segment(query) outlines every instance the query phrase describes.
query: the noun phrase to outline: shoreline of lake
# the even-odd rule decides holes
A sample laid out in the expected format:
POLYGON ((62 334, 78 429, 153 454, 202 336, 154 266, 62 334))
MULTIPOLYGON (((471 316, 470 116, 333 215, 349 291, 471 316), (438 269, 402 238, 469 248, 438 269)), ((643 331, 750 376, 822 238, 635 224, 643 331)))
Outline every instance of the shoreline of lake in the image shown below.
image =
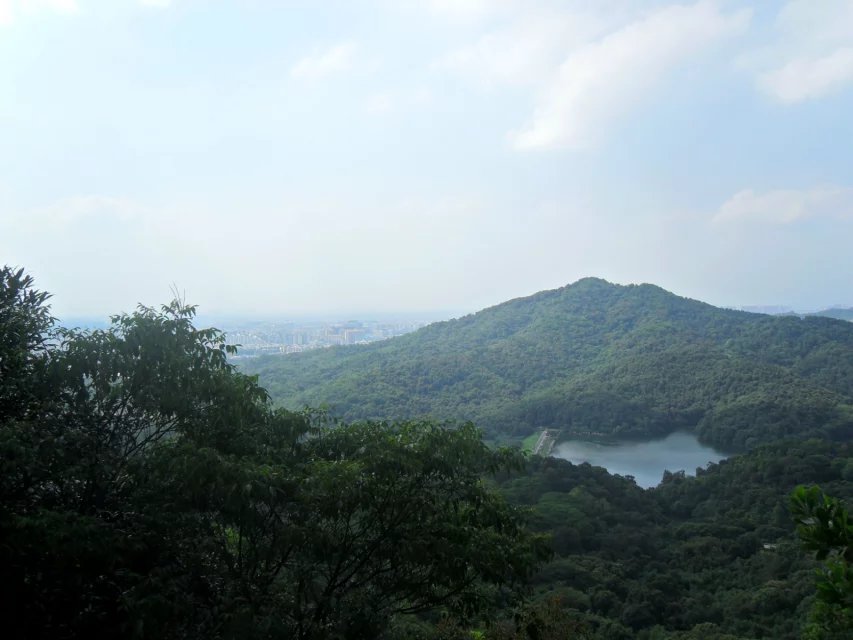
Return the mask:
POLYGON ((705 468, 709 462, 718 462, 733 455, 702 444, 692 432, 676 431, 664 437, 651 440, 623 439, 571 439, 558 442, 550 455, 578 464, 587 463, 605 468, 610 474, 633 477, 638 486, 649 488, 660 484, 664 471, 676 472, 683 471, 688 475, 695 475, 696 468, 705 468))

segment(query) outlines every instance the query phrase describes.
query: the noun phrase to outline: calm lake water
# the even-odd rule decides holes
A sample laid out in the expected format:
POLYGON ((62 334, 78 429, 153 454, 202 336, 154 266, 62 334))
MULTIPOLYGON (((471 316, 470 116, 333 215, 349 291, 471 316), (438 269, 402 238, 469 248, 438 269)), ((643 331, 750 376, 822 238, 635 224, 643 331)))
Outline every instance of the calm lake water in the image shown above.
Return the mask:
POLYGON ((565 441, 557 445, 552 452, 552 456, 565 459, 577 464, 585 462, 606 468, 610 473, 624 476, 632 475, 639 486, 648 488, 660 483, 664 470, 675 471, 683 470, 689 475, 694 475, 697 467, 705 467, 708 462, 717 462, 729 456, 712 448, 701 444, 693 434, 684 432, 675 432, 663 439, 647 441, 615 441, 606 443, 578 440, 565 441))

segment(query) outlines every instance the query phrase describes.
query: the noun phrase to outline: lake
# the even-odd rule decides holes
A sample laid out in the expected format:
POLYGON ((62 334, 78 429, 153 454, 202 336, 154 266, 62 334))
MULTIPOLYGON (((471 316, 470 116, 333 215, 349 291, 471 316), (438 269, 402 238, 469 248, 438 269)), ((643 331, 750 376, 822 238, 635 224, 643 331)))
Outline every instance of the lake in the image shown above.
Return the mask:
POLYGON ((648 441, 626 440, 619 440, 608 442, 598 442, 579 440, 569 440, 559 443, 553 450, 551 455, 578 464, 585 462, 606 468, 610 473, 624 476, 632 475, 639 486, 647 488, 658 485, 661 481, 664 470, 675 472, 683 469, 688 475, 694 475, 697 467, 705 467, 708 462, 717 462, 730 456, 707 446, 701 444, 693 434, 685 432, 675 432, 662 439, 648 441))

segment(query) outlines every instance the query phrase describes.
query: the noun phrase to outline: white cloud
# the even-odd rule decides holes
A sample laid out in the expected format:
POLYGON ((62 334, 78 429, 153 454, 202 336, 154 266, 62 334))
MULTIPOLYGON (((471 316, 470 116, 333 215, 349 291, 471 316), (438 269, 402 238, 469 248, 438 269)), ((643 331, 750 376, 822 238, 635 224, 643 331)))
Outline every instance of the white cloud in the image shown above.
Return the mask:
POLYGON ((8 25, 12 23, 14 16, 11 0, 0 0, 0 27, 8 25))
POLYGON ((758 82, 762 88, 781 102, 794 103, 819 98, 841 89, 844 85, 853 82, 853 47, 840 48, 826 56, 814 59, 798 58, 792 60, 780 68, 761 74, 758 82))
POLYGON ((759 88, 778 101, 789 104, 818 99, 832 94, 853 83, 853 0, 791 0, 784 5, 777 16, 774 27, 777 42, 772 46, 756 53, 763 59, 756 68, 756 81, 759 88))
POLYGON ((393 111, 395 107, 395 97, 389 92, 382 92, 371 95, 365 102, 365 109, 368 113, 380 115, 393 111))
POLYGON ((55 307, 60 315, 76 308, 82 313, 130 310, 139 301, 149 302, 168 299, 169 282, 183 283, 184 261, 197 257, 207 243, 205 223, 200 216, 173 209, 155 208, 121 197, 98 195, 80 195, 64 198, 41 207, 14 210, 10 215, 0 215, 0 252, 13 264, 21 264, 37 277, 43 288, 56 294, 55 307), (199 231, 187 232, 190 225, 199 231))
POLYGON ((291 69, 291 76, 295 78, 304 78, 308 79, 321 77, 351 69, 353 65, 356 48, 354 44, 349 42, 343 42, 325 50, 316 52, 297 61, 291 69))
POLYGON ((70 14, 75 13, 80 9, 76 0, 0 0, 0 26, 5 26, 10 25, 25 15, 34 14, 45 11, 62 14, 70 14))
POLYGON ((79 195, 65 198, 40 208, 19 213, 9 218, 16 228, 30 228, 35 230, 47 228, 54 231, 66 229, 87 219, 115 219, 121 222, 126 222, 145 216, 147 209, 139 204, 127 199, 100 195, 79 195))
POLYGON ((385 115, 396 111, 407 110, 428 105, 433 99, 432 93, 426 86, 409 90, 382 91, 369 96, 365 102, 365 111, 370 114, 377 115, 385 115))
MULTIPOLYGON (((56 11, 62 13, 73 13, 79 10, 76 0, 47 0, 43 3, 56 11)), ((30 0, 32 4, 38 4, 37 2, 33 2, 30 0)))
POLYGON ((511 0, 426 0, 425 3, 429 11, 453 20, 466 21, 477 20, 489 15, 501 6, 509 4, 511 0))
POLYGON ((432 66, 437 69, 449 71, 468 78, 481 85, 535 86, 548 80, 567 51, 588 41, 600 33, 604 21, 600 16, 589 13, 543 11, 526 13, 507 27, 487 33, 472 44, 457 49, 444 56, 432 66))
POLYGON ((850 41, 853 36, 853 0, 789 0, 782 8, 776 18, 775 27, 779 36, 789 44, 800 49, 804 47, 830 47, 850 41))
POLYGON ((444 291, 469 262, 472 250, 492 251, 492 243, 483 241, 484 234, 495 233, 494 209, 474 195, 392 198, 378 205, 374 198, 313 192, 306 194, 278 194, 259 206, 246 206, 237 219, 231 202, 175 201, 153 205, 118 197, 96 195, 74 196, 12 216, 0 215, 0 254, 12 264, 22 264, 35 273, 50 276, 41 286, 57 294, 59 305, 79 314, 86 309, 110 312, 132 308, 137 301, 154 302, 167 296, 169 284, 175 282, 206 310, 247 310, 261 307, 270 299, 262 292, 275 290, 277 311, 296 304, 320 310, 326 305, 368 310, 391 310, 402 301, 416 309, 424 291, 444 291), (222 257, 243 251, 240 270, 222 257), (413 284, 401 292, 400 284, 403 271, 413 284))
POLYGON ((743 32, 749 24, 751 12, 743 10, 727 14, 721 13, 713 2, 703 2, 692 5, 676 5, 665 7, 572 51, 559 67, 539 97, 532 119, 520 131, 510 134, 511 141, 517 149, 582 148, 593 145, 607 125, 638 104, 666 73, 690 56, 726 37, 743 32))
POLYGON ((751 189, 745 189, 735 194, 720 207, 712 219, 716 223, 728 223, 752 221, 779 224, 788 224, 808 218, 819 217, 853 217, 853 188, 829 186, 803 190, 783 189, 757 193, 751 189))

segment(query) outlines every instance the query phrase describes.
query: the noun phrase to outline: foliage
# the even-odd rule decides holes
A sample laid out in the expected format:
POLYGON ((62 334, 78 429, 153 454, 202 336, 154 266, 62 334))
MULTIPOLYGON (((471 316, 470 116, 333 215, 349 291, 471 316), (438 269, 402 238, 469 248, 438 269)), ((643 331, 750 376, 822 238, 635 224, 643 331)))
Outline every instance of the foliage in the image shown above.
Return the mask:
POLYGON ((440 607, 464 619, 487 609, 497 596, 506 599, 548 552, 541 536, 526 531, 522 510, 511 506, 484 483, 484 476, 519 468, 519 452, 486 449, 472 424, 453 429, 426 422, 337 424, 320 414, 297 414, 273 409, 256 379, 237 373, 227 359, 229 350, 220 331, 193 326, 194 308, 176 301, 157 310, 145 307, 113 318, 111 329, 101 331, 52 330, 46 295, 33 291, 31 279, 9 269, 2 271, 0 319, 3 414, 0 426, 0 589, 5 629, 22 638, 108 636, 181 638, 206 637, 363 638, 377 636, 392 617, 440 607))
POLYGON ((629 480, 608 474, 604 469, 548 458, 533 458, 523 473, 498 477, 500 489, 511 502, 532 508, 531 527, 551 533, 556 557, 533 578, 534 600, 559 597, 567 610, 588 627, 589 636, 597 639, 746 638, 798 639, 812 603, 814 562, 797 553, 792 522, 787 511, 787 497, 798 484, 817 481, 840 496, 853 497, 853 489, 844 472, 853 461, 851 446, 814 440, 779 442, 698 470, 696 478, 671 473, 659 487, 645 491, 629 480))
POLYGON ((541 640, 552 637, 598 640, 775 639, 847 637, 849 522, 841 501, 853 498, 853 451, 846 431, 853 422, 849 328, 826 319, 771 318, 715 309, 648 287, 614 287, 595 280, 521 300, 368 349, 332 350, 311 358, 277 360, 304 364, 307 375, 278 383, 297 386, 314 376, 329 377, 327 389, 347 388, 353 407, 374 403, 367 416, 408 415, 408 420, 339 422, 322 413, 276 410, 256 379, 234 370, 221 332, 193 327, 194 309, 179 302, 116 317, 106 332, 54 329, 46 300, 22 271, 3 270, 0 303, 0 544, 2 620, 11 637, 330 638, 541 640), (748 452, 698 470, 696 477, 669 473, 650 491, 599 468, 486 447, 470 422, 451 427, 415 417, 438 406, 462 419, 476 413, 505 435, 545 420, 569 420, 572 430, 599 429, 640 435, 688 425, 707 438, 748 452), (786 507, 794 487, 815 482, 837 500, 811 490, 795 493, 801 536, 826 565, 815 596, 815 560, 798 552, 793 523, 786 507), (376 389, 358 380, 367 361, 376 389))
POLYGON ((853 560, 853 526, 848 511, 838 499, 827 496, 817 486, 807 487, 799 485, 791 495, 790 508, 797 526, 797 531, 804 549, 813 553, 815 558, 823 563, 817 578, 817 597, 812 615, 812 624, 809 630, 809 637, 825 639, 847 637, 853 632, 853 570, 850 565, 853 560))
POLYGON ((292 409, 323 404, 346 418, 424 417, 475 421, 495 440, 516 441, 542 428, 560 428, 564 435, 593 433, 637 437, 661 436, 678 429, 695 430, 701 439, 727 451, 742 451, 789 436, 846 438, 853 434, 853 324, 817 317, 774 317, 728 310, 681 298, 652 285, 616 286, 590 277, 567 287, 514 300, 456 320, 432 324, 413 334, 378 343, 240 361, 245 371, 257 374, 279 404, 292 409))
POLYGON ((0 362, 0 422, 23 417, 36 399, 37 390, 31 383, 37 378, 35 370, 44 364, 53 319, 46 304, 50 294, 33 289, 33 278, 25 274, 23 269, 13 269, 5 265, 0 272, 0 362))

